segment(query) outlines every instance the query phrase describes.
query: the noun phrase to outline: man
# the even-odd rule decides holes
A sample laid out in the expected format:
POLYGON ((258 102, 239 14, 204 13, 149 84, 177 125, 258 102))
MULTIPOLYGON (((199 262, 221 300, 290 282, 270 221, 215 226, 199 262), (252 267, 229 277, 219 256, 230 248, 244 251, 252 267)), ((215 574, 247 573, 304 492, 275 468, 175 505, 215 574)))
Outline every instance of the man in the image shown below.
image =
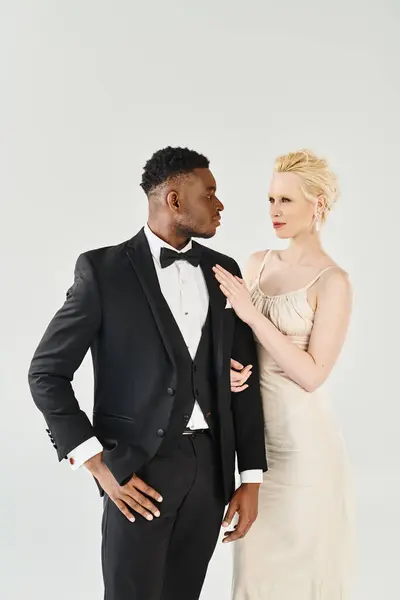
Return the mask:
POLYGON ((148 224, 130 240, 119 245, 85 252, 77 260, 74 285, 68 290, 66 302, 51 321, 32 360, 29 377, 32 394, 47 423, 48 432, 60 460, 67 458, 75 469, 84 464, 95 477, 104 499, 102 558, 106 600, 198 600, 219 533, 225 505, 230 501, 223 525, 229 525, 237 511, 239 523, 225 538, 229 542, 244 536, 256 517, 259 485, 266 466, 263 419, 258 380, 257 358, 252 333, 227 306, 211 267, 218 263, 240 277, 240 270, 234 260, 191 241, 191 237, 210 238, 215 235, 223 206, 216 195, 216 183, 205 157, 188 149, 168 147, 155 153, 145 166, 141 185, 149 200, 148 224), (79 407, 70 383, 89 347, 93 357, 95 384, 93 425, 79 407), (230 392, 230 357, 253 366, 254 376, 248 388, 237 395, 230 392), (234 493, 235 451, 243 482, 234 493))

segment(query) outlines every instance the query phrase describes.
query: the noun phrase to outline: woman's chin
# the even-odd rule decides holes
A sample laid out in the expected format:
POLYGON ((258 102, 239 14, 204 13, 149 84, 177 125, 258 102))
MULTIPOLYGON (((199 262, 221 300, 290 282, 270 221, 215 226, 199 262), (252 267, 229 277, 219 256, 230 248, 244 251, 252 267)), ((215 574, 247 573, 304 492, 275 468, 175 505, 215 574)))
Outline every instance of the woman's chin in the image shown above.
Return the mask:
POLYGON ((277 229, 279 230, 275 230, 275 232, 276 236, 280 239, 287 239, 291 237, 288 231, 281 230, 277 229))

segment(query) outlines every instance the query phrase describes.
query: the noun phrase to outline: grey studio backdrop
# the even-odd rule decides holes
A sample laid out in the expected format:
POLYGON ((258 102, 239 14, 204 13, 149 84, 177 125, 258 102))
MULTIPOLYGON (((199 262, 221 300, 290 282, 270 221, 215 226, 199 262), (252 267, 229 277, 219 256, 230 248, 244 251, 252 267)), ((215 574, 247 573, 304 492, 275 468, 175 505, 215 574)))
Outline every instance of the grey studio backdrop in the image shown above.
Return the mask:
MULTIPOLYGON (((139 187, 142 166, 154 150, 169 144, 190 146, 209 155, 225 208, 222 227, 210 245, 233 256, 243 265, 251 251, 284 245, 276 240, 268 218, 267 192, 274 156, 306 145, 329 158, 340 179, 342 196, 323 233, 326 249, 351 275, 355 298, 353 318, 346 345, 329 383, 353 464, 360 560, 353 600, 399 597, 398 556, 400 487, 399 482, 399 285, 398 278, 399 176, 399 3, 394 0, 365 2, 356 0, 287 2, 220 0, 154 2, 87 0, 4 0, 0 2, 0 72, 1 324, 1 511, 0 597, 5 600, 97 600, 102 597, 100 562, 100 502, 94 482, 86 471, 72 472, 67 463, 58 464, 43 422, 30 397, 26 379, 29 360, 51 316, 64 300, 78 254, 88 249, 117 243, 132 236, 145 222, 146 200, 139 187)), ((210 568, 201 600, 230 599, 231 548, 219 544, 210 568)), ((90 413, 92 402, 92 366, 88 356, 74 381, 83 408, 90 413)))

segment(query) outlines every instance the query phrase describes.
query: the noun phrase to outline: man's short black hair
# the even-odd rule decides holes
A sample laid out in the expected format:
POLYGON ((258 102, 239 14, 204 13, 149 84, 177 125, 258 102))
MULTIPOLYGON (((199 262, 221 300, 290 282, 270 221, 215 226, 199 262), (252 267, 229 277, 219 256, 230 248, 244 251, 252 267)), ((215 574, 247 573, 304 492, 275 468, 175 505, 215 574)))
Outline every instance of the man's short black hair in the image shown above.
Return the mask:
POLYGON ((198 168, 209 168, 209 161, 205 156, 187 148, 173 147, 169 146, 154 153, 152 157, 146 163, 142 176, 141 187, 147 195, 158 186, 164 183, 169 179, 177 176, 187 174, 198 168))

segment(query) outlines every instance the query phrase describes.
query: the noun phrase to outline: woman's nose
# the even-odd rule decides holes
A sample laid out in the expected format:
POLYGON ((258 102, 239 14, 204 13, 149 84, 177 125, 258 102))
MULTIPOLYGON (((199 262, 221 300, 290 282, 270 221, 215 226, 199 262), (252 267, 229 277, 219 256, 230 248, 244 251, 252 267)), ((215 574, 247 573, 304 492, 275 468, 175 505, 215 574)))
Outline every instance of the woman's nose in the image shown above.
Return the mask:
POLYGON ((282 214, 282 210, 280 206, 275 204, 272 207, 272 208, 271 212, 274 217, 280 217, 282 214))

